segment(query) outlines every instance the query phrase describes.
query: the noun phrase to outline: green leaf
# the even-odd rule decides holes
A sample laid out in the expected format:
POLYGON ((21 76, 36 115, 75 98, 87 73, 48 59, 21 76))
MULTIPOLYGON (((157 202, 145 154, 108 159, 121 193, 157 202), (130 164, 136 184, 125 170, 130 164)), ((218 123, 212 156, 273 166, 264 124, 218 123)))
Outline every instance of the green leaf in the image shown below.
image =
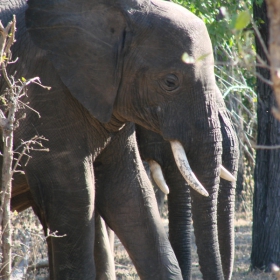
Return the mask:
POLYGON ((21 80, 24 82, 26 82, 26 79, 23 77, 21 77, 21 80))
POLYGON ((7 105, 6 98, 4 96, 0 96, 0 103, 1 101, 3 105, 7 105))
POLYGON ((264 0, 255 0, 256 5, 261 6, 264 0))
POLYGON ((0 60, 0 62, 3 62, 8 59, 5 55, 3 55, 0 60))
POLYGON ((241 30, 245 28, 250 22, 251 18, 249 11, 243 11, 239 13, 236 19, 234 27, 237 30, 241 30))

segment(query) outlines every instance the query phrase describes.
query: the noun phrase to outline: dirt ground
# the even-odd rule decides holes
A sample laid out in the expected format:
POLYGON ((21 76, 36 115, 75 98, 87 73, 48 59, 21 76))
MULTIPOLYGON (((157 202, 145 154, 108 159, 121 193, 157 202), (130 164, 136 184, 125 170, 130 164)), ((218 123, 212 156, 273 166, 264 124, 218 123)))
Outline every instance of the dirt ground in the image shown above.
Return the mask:
MULTIPOLYGON (((14 263, 13 261, 14 268, 12 280, 16 280, 23 279, 28 280, 32 279, 41 280, 47 279, 48 272, 46 268, 40 269, 27 269, 28 265, 31 266, 37 263, 41 260, 46 260, 47 256, 45 240, 40 223, 30 210, 27 210, 19 214, 14 213, 14 263)), ((277 279, 272 275, 267 273, 255 272, 250 272, 251 233, 251 229, 252 221, 250 213, 236 213, 235 232, 236 248, 235 255, 234 271, 232 279, 239 279, 248 280, 255 279, 260 280, 277 279)), ((115 244, 115 259, 117 279, 120 280, 128 280, 139 279, 135 269, 120 241, 116 237, 115 244)), ((192 259, 193 257, 192 268, 192 279, 202 279, 201 272, 200 274, 196 250, 195 241, 193 235, 192 259)), ((168 220, 165 218, 163 222, 166 229, 168 232, 168 220)))
MULTIPOLYGON (((251 232, 252 220, 250 214, 241 213, 237 213, 236 217, 235 226, 235 259, 233 275, 232 279, 237 280, 249 280, 253 279, 260 280, 266 280, 277 279, 271 274, 259 272, 251 272, 250 269, 251 240, 251 232)), ((128 280, 139 279, 135 270, 125 250, 120 242, 116 241, 115 260, 116 266, 117 280, 128 280)), ((197 280, 202 279, 202 274, 200 273, 197 254, 196 252, 195 239, 193 234, 192 236, 193 243, 192 250, 192 279, 197 280)), ((167 230, 168 227, 168 220, 163 218, 163 222, 167 230)))

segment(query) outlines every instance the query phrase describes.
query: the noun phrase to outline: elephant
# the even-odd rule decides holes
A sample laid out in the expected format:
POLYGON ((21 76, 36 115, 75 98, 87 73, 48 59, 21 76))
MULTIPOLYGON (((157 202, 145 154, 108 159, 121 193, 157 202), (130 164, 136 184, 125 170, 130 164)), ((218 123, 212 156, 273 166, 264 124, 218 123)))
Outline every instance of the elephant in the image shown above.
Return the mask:
MULTIPOLYGON (((166 193, 168 198, 169 222, 169 238, 182 272, 183 280, 191 279, 191 236, 192 208, 200 207, 200 203, 192 204, 192 198, 193 192, 187 186, 186 182, 178 170, 169 143, 163 139, 161 135, 148 130, 140 126, 136 125, 136 133, 140 154, 142 159, 149 163, 150 169, 151 177, 162 191, 161 193, 166 193)), ((234 235, 235 181, 229 181, 221 178, 218 196, 217 220, 218 226, 219 248, 221 259, 225 279, 231 279, 234 257, 234 235)), ((237 138, 220 91, 217 86, 216 90, 218 110, 223 140, 222 144, 223 148, 222 163, 235 177, 237 176, 239 148, 237 138)), ((194 224, 196 239, 201 240, 200 230, 196 228, 198 222, 194 216, 194 224)), ((203 264, 204 251, 200 247, 198 242, 198 250, 199 262, 203 264)), ((205 162, 202 166, 203 169, 209 163, 205 162)), ((205 239, 207 243, 207 233, 205 233, 205 239)))
MULTIPOLYGON (((192 195, 193 204, 199 203, 200 207, 193 209, 198 247, 203 253, 203 258, 200 262, 204 279, 224 279, 220 253, 216 248, 218 243, 216 212, 222 160, 222 135, 215 90, 214 62, 211 42, 205 24, 189 11, 174 3, 157 0, 101 0, 97 1, 81 0, 28 0, 9 0, 0 4, 0 17, 3 24, 7 24, 13 13, 17 16, 17 41, 12 50, 15 57, 19 57, 19 62, 8 66, 9 74, 17 70, 15 78, 39 76, 43 84, 52 87, 49 92, 35 84, 29 86, 28 97, 23 97, 22 104, 28 103, 21 112, 25 114, 14 134, 14 147, 36 135, 42 135, 49 140, 46 145, 49 149, 49 153, 41 153, 31 150, 29 163, 24 165, 26 158, 21 160, 36 212, 46 230, 66 236, 62 238, 48 237, 48 245, 51 279, 95 279, 96 275, 94 258, 95 206, 108 225, 114 230, 127 250, 141 279, 182 279, 181 271, 160 220, 156 205, 155 197, 140 158, 135 137, 134 123, 161 135, 171 146, 177 166, 190 186, 198 192, 192 195), (186 64, 181 57, 186 53, 194 60, 186 64), (201 169, 205 161, 209 161, 207 168, 201 169), (35 111, 40 112, 40 119, 35 111), (136 236, 131 236, 132 229, 136 236)), ((5 84, 1 79, 0 91, 3 95, 5 84)))
MULTIPOLYGON (((160 135, 136 125, 136 131, 137 141, 140 151, 141 158, 149 163, 152 170, 154 162, 160 163, 161 168, 165 178, 167 179, 169 188, 167 184, 156 179, 157 183, 162 191, 168 194, 169 212, 169 230, 170 234, 169 238, 182 272, 183 279, 191 279, 191 236, 190 232, 191 228, 191 199, 189 187, 186 184, 184 179, 178 171, 171 152, 169 143, 165 141, 160 135), (170 188, 171 192, 169 195, 170 188)), ((95 260, 97 267, 97 279, 114 279, 114 265, 112 252, 114 252, 114 234, 110 228, 106 228, 105 224, 102 218, 97 214, 95 226, 96 233, 95 242, 95 260)), ((223 163, 231 173, 236 175, 238 164, 238 142, 229 117, 228 117, 224 103, 220 97, 219 116, 221 119, 223 142, 223 163)), ((223 179, 220 183, 219 200, 219 204, 222 203, 229 211, 223 214, 224 210, 216 215, 221 216, 220 228, 225 224, 224 236, 227 235, 227 240, 234 241, 233 232, 234 192, 235 185, 234 182, 229 182, 223 179), (227 194, 221 191, 225 188, 228 188, 227 194)), ((22 174, 17 174, 14 183, 12 203, 12 210, 22 211, 28 207, 34 205, 31 194, 22 174), (23 197, 19 194, 19 190, 22 190, 23 197)), ((232 275, 234 243, 230 242, 228 246, 224 248, 225 252, 222 259, 223 268, 225 279, 230 279, 232 275)), ((151 171, 150 179, 156 176, 153 171, 151 171)), ((217 96, 221 97, 219 89, 217 87, 217 96)), ((221 243, 220 249, 228 242, 224 242, 225 244, 221 243)), ((222 234, 222 230, 218 229, 218 234, 222 234)))

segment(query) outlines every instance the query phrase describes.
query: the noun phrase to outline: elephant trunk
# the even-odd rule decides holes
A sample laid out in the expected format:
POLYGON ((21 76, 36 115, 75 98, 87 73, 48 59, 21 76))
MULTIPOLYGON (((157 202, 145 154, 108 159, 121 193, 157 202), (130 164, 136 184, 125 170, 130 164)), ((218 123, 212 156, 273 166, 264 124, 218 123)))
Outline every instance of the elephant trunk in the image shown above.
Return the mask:
MULTIPOLYGON (((224 180, 220 180, 220 190, 218 196, 218 221, 219 243, 220 250, 222 262, 224 277, 226 280, 231 278, 233 268, 234 252, 234 220, 235 198, 235 182, 231 182, 224 180)), ((229 119, 227 115, 225 110, 220 110, 219 115, 223 140, 222 144, 223 146, 223 150, 222 163, 230 172, 236 176, 238 167, 238 159, 239 155, 238 146, 238 141, 229 119)))
MULTIPOLYGON (((217 218, 217 202, 222 160, 221 161, 222 149, 222 138, 219 120, 217 119, 218 115, 214 116, 212 107, 207 113, 209 117, 202 120, 192 127, 189 134, 194 141, 184 143, 184 137, 180 141, 185 149, 189 163, 192 170, 188 173, 194 173, 199 183, 199 187, 202 186, 210 196, 204 196, 197 192, 196 188, 190 189, 192 201, 192 205, 193 223, 196 240, 197 249, 201 271, 203 275, 203 279, 215 279, 220 280, 224 279, 218 239, 217 218), (199 127, 199 133, 195 130, 199 127)), ((175 237, 179 240, 190 238, 185 232, 190 230, 182 226, 188 218, 187 214, 177 212, 185 208, 180 204, 181 198, 188 199, 182 190, 176 194, 173 193, 173 186, 167 181, 170 188, 169 205, 170 237, 171 243, 178 259, 184 259, 182 257, 178 257, 176 251, 176 241, 173 236, 180 233, 186 237, 175 237), (184 229, 177 230, 180 225, 184 229), (178 225, 172 224, 174 220, 178 225)), ((190 179, 187 183, 191 186, 192 183, 190 179)), ((182 165, 180 159, 178 166, 182 165)), ((184 243, 188 247, 188 241, 184 243)), ((185 207, 188 205, 185 200, 185 207)), ((185 137, 186 141, 190 138, 185 137)), ((196 181, 194 185, 198 185, 196 181)), ((182 187, 186 187, 185 183, 182 187)), ((182 265, 179 260, 180 266, 182 265)), ((187 212, 188 210, 182 210, 187 212)))
MULTIPOLYGON (((217 218, 217 201, 220 176, 220 171, 222 151, 222 137, 218 115, 218 110, 213 89, 211 85, 214 80, 205 81, 206 85, 197 84, 194 89, 188 91, 188 98, 185 102, 189 101, 196 110, 183 111, 178 109, 179 112, 184 112, 184 120, 179 113, 173 111, 174 118, 164 119, 162 127, 163 134, 164 139, 172 142, 175 139, 182 144, 192 171, 187 169, 186 175, 194 173, 200 184, 196 182, 192 185, 200 186, 196 189, 204 190, 200 187, 202 186, 210 196, 204 196, 196 190, 190 189, 192 204, 193 223, 200 266, 204 279, 213 279, 220 280, 224 279, 218 239, 217 218)), ((177 163, 177 166, 183 165, 180 158, 177 163)), ((173 211, 176 207, 169 207, 169 211, 173 211)), ((190 179, 187 183, 191 186, 192 183, 190 179)), ((168 106, 166 112, 172 111, 168 106)), ((184 103, 182 100, 182 107, 184 103)), ((171 184, 169 186, 171 191, 171 184)))
POLYGON ((217 216, 217 201, 219 185, 220 168, 221 162, 222 146, 220 127, 211 131, 213 138, 207 142, 202 137, 193 146, 189 154, 190 163, 194 172, 201 183, 209 193, 209 197, 202 196, 195 192, 191 189, 192 205, 193 223, 196 240, 197 250, 199 258, 199 262, 203 276, 203 279, 224 279, 218 241, 217 216))
POLYGON ((221 260, 218 242, 217 225, 217 201, 221 159, 221 137, 217 129, 217 141, 194 145, 192 150, 188 154, 189 160, 193 170, 199 180, 210 195, 207 197, 202 195, 193 188, 189 190, 188 185, 181 175, 174 161, 172 168, 172 172, 170 172, 170 167, 164 171, 166 181, 170 188, 170 193, 168 196, 169 220, 169 238, 177 258, 182 271, 183 279, 190 279, 191 269, 191 209, 190 204, 192 199, 192 209, 195 234, 200 266, 204 279, 224 279, 224 275, 221 260))

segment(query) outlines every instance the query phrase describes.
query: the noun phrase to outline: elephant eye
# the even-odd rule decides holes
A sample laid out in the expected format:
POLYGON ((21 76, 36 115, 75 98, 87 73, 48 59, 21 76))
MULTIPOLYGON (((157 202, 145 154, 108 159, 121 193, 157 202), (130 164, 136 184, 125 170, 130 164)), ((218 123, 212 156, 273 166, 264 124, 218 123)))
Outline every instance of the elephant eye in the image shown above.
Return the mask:
POLYGON ((162 86, 163 90, 168 91, 173 91, 178 88, 179 84, 179 80, 178 77, 174 74, 169 74, 165 76, 161 82, 161 88, 162 86))

